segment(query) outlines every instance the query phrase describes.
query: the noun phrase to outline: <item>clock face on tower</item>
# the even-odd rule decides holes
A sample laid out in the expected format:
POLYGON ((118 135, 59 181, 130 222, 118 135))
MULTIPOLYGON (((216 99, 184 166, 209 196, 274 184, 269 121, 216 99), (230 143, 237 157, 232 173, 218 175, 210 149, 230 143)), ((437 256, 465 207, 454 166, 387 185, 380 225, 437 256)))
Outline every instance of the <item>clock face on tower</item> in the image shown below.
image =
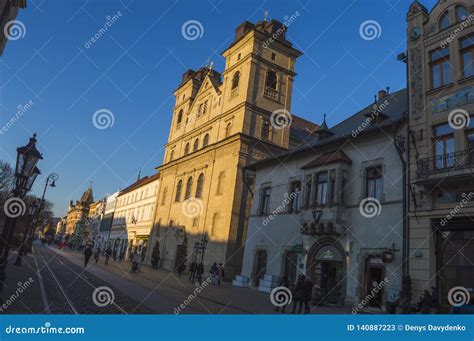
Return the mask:
POLYGON ((410 41, 413 42, 417 41, 420 37, 421 35, 421 31, 420 27, 414 27, 411 31, 409 37, 410 35, 410 41))

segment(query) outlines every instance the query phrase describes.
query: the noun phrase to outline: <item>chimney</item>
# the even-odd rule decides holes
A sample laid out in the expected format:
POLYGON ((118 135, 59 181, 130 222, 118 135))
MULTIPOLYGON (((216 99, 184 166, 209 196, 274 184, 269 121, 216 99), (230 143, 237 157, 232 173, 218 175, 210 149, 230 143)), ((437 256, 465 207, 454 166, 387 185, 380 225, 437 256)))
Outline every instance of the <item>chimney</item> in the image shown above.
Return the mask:
POLYGON ((384 99, 387 94, 387 91, 385 90, 379 90, 378 93, 378 99, 379 101, 384 99))

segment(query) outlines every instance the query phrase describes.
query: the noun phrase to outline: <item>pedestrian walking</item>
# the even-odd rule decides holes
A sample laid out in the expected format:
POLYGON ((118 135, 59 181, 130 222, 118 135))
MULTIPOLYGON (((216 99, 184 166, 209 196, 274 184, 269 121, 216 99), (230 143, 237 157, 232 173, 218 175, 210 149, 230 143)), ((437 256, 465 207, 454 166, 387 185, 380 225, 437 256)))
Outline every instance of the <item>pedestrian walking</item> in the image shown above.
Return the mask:
POLYGON ((132 257, 132 263, 131 272, 137 272, 139 267, 139 263, 141 258, 140 254, 136 251, 135 251, 132 257))
POLYGON ((223 281, 225 275, 223 263, 220 263, 219 266, 217 273, 217 283, 220 287, 222 281, 223 281))
POLYGON ((94 259, 96 264, 98 263, 100 256, 100 250, 101 249, 97 248, 94 253, 94 259))
POLYGON ((421 314, 431 314, 432 300, 432 298, 430 292, 427 290, 425 290, 422 299, 421 297, 420 308, 421 314))
POLYGON ((198 282, 200 286, 202 282, 202 275, 204 272, 204 267, 202 263, 199 263, 197 266, 197 282, 198 282))
POLYGON ((300 314, 302 309, 303 300, 303 296, 305 288, 306 283, 306 279, 304 275, 299 275, 298 278, 297 282, 295 286, 293 297, 294 304, 293 305, 293 309, 292 313, 295 315, 296 311, 298 305, 298 314, 300 314))
POLYGON ((92 253, 92 249, 88 244, 87 246, 84 250, 84 267, 86 267, 93 252, 92 253))
POLYGON ((218 268, 216 263, 214 262, 212 266, 211 267, 210 271, 211 277, 211 285, 215 285, 216 283, 216 279, 218 268))
POLYGON ((107 247, 107 249, 105 251, 105 264, 108 265, 110 257, 112 252, 110 248, 111 247, 107 247))
POLYGON ((194 283, 196 275, 197 268, 197 264, 195 260, 190 264, 189 273, 189 280, 193 283, 194 283))
POLYGON ((310 307, 309 303, 310 303, 312 297, 312 293, 313 283, 309 278, 306 278, 306 280, 303 292, 303 296, 304 308, 305 314, 308 314, 310 311, 310 307))
MULTIPOLYGON (((280 282, 279 286, 287 288, 289 288, 289 281, 287 276, 283 276, 283 277, 280 282)), ((281 307, 277 307, 275 309, 276 312, 278 312, 280 308, 282 309, 282 313, 285 313, 286 306, 289 304, 286 304, 281 307)), ((290 303, 289 301, 288 303, 290 303)))

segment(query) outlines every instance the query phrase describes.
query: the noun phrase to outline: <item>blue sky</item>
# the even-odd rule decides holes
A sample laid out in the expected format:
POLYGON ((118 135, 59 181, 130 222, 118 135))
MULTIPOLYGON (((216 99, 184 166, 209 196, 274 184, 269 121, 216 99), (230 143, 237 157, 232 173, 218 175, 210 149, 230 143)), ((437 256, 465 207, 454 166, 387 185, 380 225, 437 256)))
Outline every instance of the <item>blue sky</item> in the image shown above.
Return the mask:
MULTIPOLYGON (((35 184, 34 193, 41 193, 46 175, 53 171, 59 173, 58 187, 49 190, 47 196, 55 205, 55 214, 65 214, 69 200, 77 200, 92 180, 96 199, 125 187, 135 180, 139 169, 146 175, 152 174, 163 158, 164 145, 167 141, 174 100, 172 94, 186 68, 196 69, 212 60, 217 70, 223 71, 224 61, 220 54, 233 40, 235 28, 245 20, 253 22, 263 19, 266 9, 270 18, 282 20, 298 11, 299 15, 290 25, 287 36, 304 55, 297 60, 295 86, 291 112, 317 123, 321 122, 323 112, 328 114, 328 124, 332 126, 371 102, 376 91, 389 86, 393 92, 405 87, 405 66, 396 60, 396 55, 406 49, 405 34, 406 24, 405 19, 410 1, 398 0, 267 0, 157 0, 95 0, 29 0, 27 9, 21 11, 17 18, 25 27, 24 38, 9 41, 0 62, 0 129, 16 114, 18 107, 32 101, 31 107, 8 129, 0 135, 0 159, 14 163, 15 148, 26 143, 33 132, 37 132, 44 158, 39 164, 42 174, 35 184), (186 40, 181 33, 181 26, 188 20, 198 20, 203 26, 202 38, 186 40), (104 108, 113 113, 115 123, 107 129, 97 129, 92 122, 93 113, 104 108), (358 29, 366 20, 375 20, 380 26, 379 37, 372 40, 362 39, 358 29), (120 11, 121 16, 97 41, 86 48, 86 42, 97 33, 107 19, 120 11)), ((424 0, 423 4, 430 9, 435 1, 424 0)))

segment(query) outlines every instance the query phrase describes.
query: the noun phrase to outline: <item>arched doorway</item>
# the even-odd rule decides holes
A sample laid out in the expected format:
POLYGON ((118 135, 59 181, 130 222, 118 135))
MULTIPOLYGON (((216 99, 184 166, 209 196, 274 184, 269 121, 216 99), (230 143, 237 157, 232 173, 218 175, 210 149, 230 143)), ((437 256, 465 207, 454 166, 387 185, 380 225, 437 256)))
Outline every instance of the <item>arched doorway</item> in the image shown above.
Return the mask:
POLYGON ((264 276, 266 272, 267 258, 267 254, 266 250, 261 250, 261 249, 256 251, 255 255, 254 268, 252 279, 254 287, 258 287, 260 283, 260 281, 264 276))
POLYGON ((329 243, 315 243, 310 251, 308 258, 308 273, 314 285, 313 294, 313 304, 343 304, 344 300, 344 289, 345 285, 344 272, 345 266, 343 252, 340 246, 333 242, 329 243))

